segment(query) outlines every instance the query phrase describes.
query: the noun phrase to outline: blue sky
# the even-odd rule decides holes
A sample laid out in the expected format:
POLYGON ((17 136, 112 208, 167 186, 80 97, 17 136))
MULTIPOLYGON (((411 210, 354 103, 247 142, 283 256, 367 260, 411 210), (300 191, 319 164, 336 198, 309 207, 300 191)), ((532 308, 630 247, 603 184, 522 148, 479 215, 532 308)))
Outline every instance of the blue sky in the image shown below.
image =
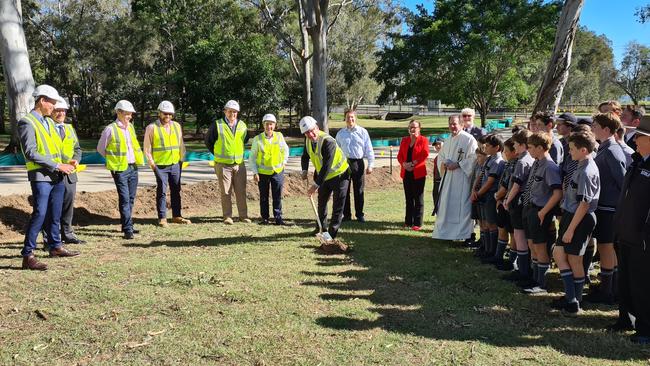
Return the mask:
MULTIPOLYGON (((618 64, 621 60, 627 44, 631 41, 636 41, 645 45, 650 46, 650 21, 644 24, 640 24, 634 14, 637 8, 646 4, 650 4, 650 0, 585 0, 585 4, 582 11, 579 23, 598 34, 603 34, 611 40, 616 62, 618 64)), ((403 0, 404 4, 411 9, 415 9, 416 4, 424 4, 428 10, 432 10, 433 1, 413 0, 403 0)))

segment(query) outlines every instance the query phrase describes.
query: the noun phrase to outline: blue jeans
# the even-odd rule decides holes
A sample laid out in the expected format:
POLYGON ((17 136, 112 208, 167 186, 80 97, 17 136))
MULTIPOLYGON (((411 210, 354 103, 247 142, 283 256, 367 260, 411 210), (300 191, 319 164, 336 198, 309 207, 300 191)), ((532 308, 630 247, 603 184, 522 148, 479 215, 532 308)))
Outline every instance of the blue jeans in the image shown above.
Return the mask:
POLYGON ((30 182, 33 199, 33 210, 26 232, 24 243, 24 247, 20 254, 24 257, 31 256, 36 248, 36 242, 42 227, 47 219, 48 225, 44 228, 47 234, 49 251, 55 249, 61 246, 60 220, 61 216, 65 187, 62 179, 57 182, 30 182))
POLYGON ((167 186, 169 185, 171 197, 171 205, 173 217, 181 217, 181 165, 180 161, 179 163, 164 167, 157 166, 154 172, 157 184, 156 197, 158 217, 160 219, 166 218, 167 205, 166 204, 166 198, 167 186))
POLYGON ((119 202, 120 220, 122 232, 127 233, 133 233, 133 225, 132 214, 133 206, 137 191, 138 179, 138 170, 136 165, 129 165, 125 171, 115 172, 111 172, 113 178, 117 189, 119 202))
POLYGON ((260 193, 260 214, 263 219, 269 219, 269 185, 271 189, 273 206, 273 215, 276 220, 282 220, 282 201, 281 203, 284 178, 284 172, 279 173, 275 173, 271 175, 259 174, 259 179, 258 186, 260 193))

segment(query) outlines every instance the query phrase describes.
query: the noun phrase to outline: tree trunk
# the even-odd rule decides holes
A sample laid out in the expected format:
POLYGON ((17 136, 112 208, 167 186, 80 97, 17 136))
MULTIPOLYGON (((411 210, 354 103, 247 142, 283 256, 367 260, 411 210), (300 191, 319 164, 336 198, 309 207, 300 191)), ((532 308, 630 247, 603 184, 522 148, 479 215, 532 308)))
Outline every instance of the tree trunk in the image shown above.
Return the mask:
POLYGON ((327 14, 328 0, 305 0, 305 16, 308 29, 312 42, 313 48, 312 65, 313 69, 312 100, 312 115, 318 122, 322 130, 329 133, 327 110, 327 33, 328 23, 327 14))
POLYGON ((306 22, 305 21, 305 15, 301 0, 297 0, 299 11, 299 24, 301 31, 301 36, 302 54, 300 55, 302 72, 302 80, 301 80, 303 89, 302 92, 302 116, 307 116, 311 114, 312 99, 311 96, 311 73, 309 51, 309 35, 306 22))
POLYGON ((555 39, 555 43, 552 56, 549 62, 542 85, 538 93, 533 113, 540 111, 554 113, 556 112, 562 96, 563 90, 568 78, 571 61, 572 48, 579 21, 581 10, 584 4, 584 0, 566 0, 564 4, 558 25, 555 39))
POLYGON ((6 133, 5 122, 5 102, 6 98, 0 93, 0 134, 4 134, 6 133))
POLYGON ((34 89, 34 84, 25 37, 22 24, 21 0, 2 0, 0 4, 0 54, 2 58, 7 91, 7 99, 9 107, 9 115, 12 134, 10 142, 5 151, 13 152, 18 150, 16 122, 31 110, 34 101, 31 95, 34 89))

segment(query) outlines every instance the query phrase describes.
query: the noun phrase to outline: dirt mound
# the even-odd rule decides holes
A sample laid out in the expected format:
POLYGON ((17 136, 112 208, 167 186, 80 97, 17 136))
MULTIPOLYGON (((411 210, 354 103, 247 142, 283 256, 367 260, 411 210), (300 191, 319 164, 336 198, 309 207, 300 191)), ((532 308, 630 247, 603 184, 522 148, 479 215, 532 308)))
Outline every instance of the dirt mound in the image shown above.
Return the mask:
MULTIPOLYGON (((102 192, 91 192, 77 191, 75 206, 75 220, 74 224, 83 226, 95 224, 119 224, 118 199, 115 190, 102 192)), ((15 240, 23 236, 32 211, 30 195, 12 195, 0 197, 0 241, 15 240)), ((220 206, 220 195, 217 181, 207 181, 182 186, 182 203, 183 215, 188 217, 214 209, 220 206)), ((156 218, 155 200, 156 187, 139 187, 133 210, 134 217, 145 218, 156 218)), ((394 185, 401 182, 398 169, 394 169, 392 176, 387 168, 379 168, 374 170, 372 174, 366 176, 366 189, 376 189, 394 185)), ((305 195, 309 187, 307 182, 302 180, 299 173, 293 172, 285 175, 284 196, 305 195)), ((259 200, 259 193, 256 182, 249 180, 247 184, 247 196, 249 200, 259 200)))

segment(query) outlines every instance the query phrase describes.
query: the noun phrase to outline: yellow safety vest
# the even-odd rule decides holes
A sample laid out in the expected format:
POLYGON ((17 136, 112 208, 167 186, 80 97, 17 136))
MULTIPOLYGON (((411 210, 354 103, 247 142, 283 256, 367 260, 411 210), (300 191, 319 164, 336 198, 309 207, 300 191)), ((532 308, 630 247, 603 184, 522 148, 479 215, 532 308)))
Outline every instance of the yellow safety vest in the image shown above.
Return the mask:
MULTIPOLYGON (((46 157, 57 163, 62 163, 62 146, 63 144, 54 126, 55 122, 47 117, 48 124, 49 132, 43 125, 32 113, 29 113, 23 117, 31 124, 35 132, 37 147, 37 152, 41 155, 46 157)), ((26 169, 29 171, 37 170, 43 168, 40 165, 26 159, 26 169)))
POLYGON ((229 125, 222 119, 215 121, 219 136, 213 148, 214 160, 215 162, 225 164, 240 164, 244 158, 244 142, 247 131, 247 126, 242 120, 238 121, 234 136, 229 125))
POLYGON ((279 173, 284 169, 283 165, 285 157, 280 144, 284 139, 282 133, 274 131, 271 139, 267 139, 264 132, 255 137, 252 144, 257 144, 257 151, 256 162, 259 174, 272 175, 274 172, 279 173))
POLYGON ((336 145, 336 151, 330 168, 324 180, 325 181, 329 180, 344 173, 348 168, 348 163, 341 149, 334 138, 322 131, 319 131, 318 138, 316 145, 316 151, 313 150, 311 140, 307 139, 306 144, 306 148, 309 156, 314 165, 316 170, 319 174, 322 167, 322 155, 321 151, 324 140, 331 139, 336 145))
MULTIPOLYGON (((62 158, 64 162, 68 162, 73 159, 74 153, 74 148, 78 142, 78 138, 74 129, 71 124, 64 124, 65 135, 62 141, 62 158)), ((57 132, 58 134, 58 127, 57 132)))
MULTIPOLYGON (((117 121, 109 125, 112 130, 112 136, 106 148, 106 168, 111 171, 125 171, 128 167, 127 152, 128 150, 123 129, 118 126, 117 121)), ((135 157, 135 163, 138 165, 144 165, 144 157, 134 129, 133 125, 129 123, 128 128, 135 157)))
POLYGON ((160 121, 154 122, 153 131, 152 157, 156 165, 172 165, 177 163, 181 160, 180 153, 180 145, 179 140, 182 138, 180 125, 176 121, 171 121, 172 125, 169 134, 166 129, 161 125, 160 121))

